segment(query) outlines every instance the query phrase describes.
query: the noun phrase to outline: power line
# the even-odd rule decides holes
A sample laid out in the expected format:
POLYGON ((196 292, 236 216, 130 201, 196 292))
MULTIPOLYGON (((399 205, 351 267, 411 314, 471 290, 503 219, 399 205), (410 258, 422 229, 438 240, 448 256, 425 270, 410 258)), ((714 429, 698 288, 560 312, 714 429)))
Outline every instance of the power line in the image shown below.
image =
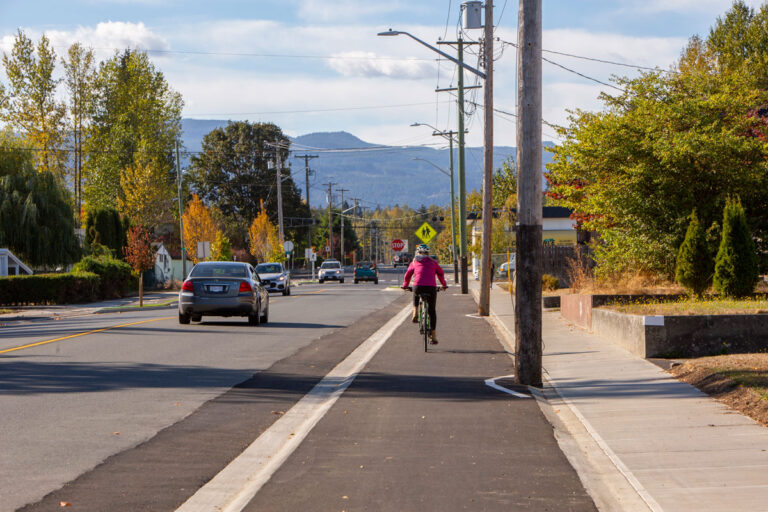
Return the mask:
POLYGON ((624 89, 608 83, 589 76, 569 68, 546 58, 542 57, 542 60, 581 77, 605 86, 613 88, 622 92, 626 92, 624 89))
MULTIPOLYGON (((567 53, 544 49, 542 49, 542 52, 555 54, 585 60, 607 64, 621 66, 636 69, 641 69, 653 71, 663 71, 657 67, 651 67, 609 60, 567 53)), ((502 44, 511 46, 517 48, 517 44, 509 41, 499 40, 502 44)), ((676 73, 672 71, 665 71, 665 72, 676 73)))

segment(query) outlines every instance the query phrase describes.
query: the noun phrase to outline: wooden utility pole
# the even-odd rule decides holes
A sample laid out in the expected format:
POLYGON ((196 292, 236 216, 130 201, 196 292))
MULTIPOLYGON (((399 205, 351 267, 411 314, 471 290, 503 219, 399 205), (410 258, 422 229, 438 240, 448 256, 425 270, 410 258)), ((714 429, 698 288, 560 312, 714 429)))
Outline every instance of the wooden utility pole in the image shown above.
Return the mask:
MULTIPOLYGON (((304 159, 305 163, 305 185, 306 203, 311 215, 310 192, 310 184, 309 180, 311 175, 314 171, 311 170, 308 163, 310 159, 316 158, 320 157, 317 155, 313 155, 305 154, 303 155, 295 155, 294 158, 300 158, 304 159)), ((311 239, 312 235, 312 224, 309 224, 307 228, 307 246, 309 249, 312 245, 311 239)))
POLYGON ((340 230, 340 260, 343 268, 345 258, 344 247, 344 192, 351 190, 347 189, 344 189, 342 188, 337 190, 341 193, 340 202, 340 221, 341 225, 340 230))
POLYGON ((493 153, 493 32, 493 0, 485 0, 485 19, 483 52, 486 76, 484 87, 484 161, 483 184, 483 204, 482 223, 483 227, 481 257, 481 287, 477 313, 481 316, 488 316, 490 309, 491 259, 492 224, 493 153))
POLYGON ((542 383, 542 318, 541 267, 542 245, 542 141, 541 129, 542 109, 542 0, 520 0, 519 7, 518 48, 518 101, 517 148, 518 190, 516 244, 515 328, 516 340, 515 374, 517 383, 540 387, 542 383))
POLYGON ((180 248, 181 254, 182 273, 181 280, 183 281, 187 278, 186 265, 186 257, 184 240, 183 219, 183 210, 184 208, 182 196, 182 179, 180 165, 180 157, 178 140, 176 141, 175 148, 176 158, 177 190, 179 209, 180 248))
POLYGON ((328 236, 329 249, 328 254, 330 259, 333 257, 333 240, 332 217, 332 204, 333 200, 332 193, 332 186, 338 184, 330 182, 324 185, 328 186, 328 230, 329 238, 328 236))
MULTIPOLYGON (((467 216, 466 203, 466 178, 465 167, 464 112, 465 108, 464 93, 464 68, 460 64, 457 69, 458 75, 457 87, 458 105, 458 157, 459 219, 460 255, 461 287, 461 294, 468 294, 467 242, 466 229, 466 220, 467 216)), ((463 47, 464 43, 462 38, 458 38, 458 59, 459 63, 463 63, 463 47)))
POLYGON ((278 219, 278 232, 281 246, 285 242, 284 235, 283 208, 282 197, 282 158, 280 145, 275 143, 276 167, 276 177, 277 197, 278 219))

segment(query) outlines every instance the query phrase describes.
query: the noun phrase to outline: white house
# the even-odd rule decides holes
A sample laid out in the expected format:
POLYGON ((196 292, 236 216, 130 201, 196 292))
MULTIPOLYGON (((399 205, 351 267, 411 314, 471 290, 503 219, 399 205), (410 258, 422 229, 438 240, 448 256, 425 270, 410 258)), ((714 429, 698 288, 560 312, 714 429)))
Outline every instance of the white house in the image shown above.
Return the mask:
POLYGON ((33 274, 32 270, 27 266, 12 253, 8 249, 0 248, 0 276, 17 275, 24 274, 29 275, 33 274))

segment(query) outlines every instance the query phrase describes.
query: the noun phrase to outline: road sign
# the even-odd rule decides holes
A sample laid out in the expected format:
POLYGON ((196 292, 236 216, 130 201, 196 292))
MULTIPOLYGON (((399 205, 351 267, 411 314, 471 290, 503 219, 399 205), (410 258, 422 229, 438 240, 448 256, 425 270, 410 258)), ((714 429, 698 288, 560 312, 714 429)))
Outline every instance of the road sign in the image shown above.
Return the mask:
POLYGON ((211 243, 208 241, 201 241, 197 243, 197 258, 202 260, 203 259, 209 259, 211 256, 211 243))
POLYGON ((285 241, 283 244, 284 251, 287 253, 291 253, 293 251, 294 247, 294 245, 292 241, 285 241))
POLYGON ((434 238, 437 233, 426 221, 415 231, 416 236, 424 243, 428 243, 434 238))
POLYGON ((394 239, 391 243, 391 247, 393 251, 397 252, 401 252, 405 248, 405 244, 402 240, 398 239, 394 239))

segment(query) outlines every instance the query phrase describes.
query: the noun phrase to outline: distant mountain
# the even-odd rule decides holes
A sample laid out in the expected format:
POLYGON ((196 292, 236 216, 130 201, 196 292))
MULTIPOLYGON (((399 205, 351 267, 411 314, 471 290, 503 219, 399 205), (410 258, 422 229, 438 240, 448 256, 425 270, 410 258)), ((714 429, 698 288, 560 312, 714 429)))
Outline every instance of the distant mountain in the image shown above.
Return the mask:
MULTIPOLYGON (((306 154, 316 155, 320 158, 309 160, 310 169, 314 171, 310 179, 310 201, 313 206, 325 206, 327 188, 321 184, 331 182, 339 183, 335 187, 349 189, 344 198, 360 198, 364 206, 391 206, 396 204, 417 207, 423 204, 450 205, 450 180, 426 160, 445 170, 449 171, 449 150, 417 146, 395 147, 373 144, 362 140, 347 132, 321 132, 302 135, 293 139, 292 176, 305 197, 305 161, 294 156, 306 154)), ((184 145, 187 150, 200 151, 203 136, 215 128, 226 125, 228 121, 182 119, 184 145)), ((465 151, 467 190, 480 189, 482 182, 482 148, 468 146, 465 151)), ((494 169, 499 168, 506 159, 515 155, 515 147, 497 146, 494 150, 494 169)), ((458 186, 458 155, 454 147, 455 182, 458 186)), ((543 157, 545 164, 551 161, 551 154, 545 150, 543 157)))

